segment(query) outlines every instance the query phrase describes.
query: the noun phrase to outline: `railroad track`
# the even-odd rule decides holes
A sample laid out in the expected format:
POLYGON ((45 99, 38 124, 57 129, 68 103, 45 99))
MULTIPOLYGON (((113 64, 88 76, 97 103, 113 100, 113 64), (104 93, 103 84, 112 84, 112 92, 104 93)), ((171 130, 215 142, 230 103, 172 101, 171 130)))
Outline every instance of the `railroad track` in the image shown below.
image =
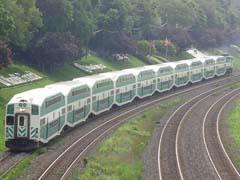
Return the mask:
POLYGON ((219 121, 223 110, 229 102, 238 96, 240 96, 240 91, 239 89, 231 93, 226 95, 221 98, 212 105, 205 115, 203 122, 203 137, 206 150, 209 158, 215 171, 215 172, 220 180, 236 179, 240 179, 240 175, 236 168, 229 157, 223 145, 219 131, 219 121), (216 117, 216 112, 218 112, 218 114, 216 117))
POLYGON ((129 110, 123 112, 119 114, 115 117, 108 120, 102 124, 96 127, 80 138, 76 141, 57 157, 45 170, 39 177, 39 179, 63 179, 67 177, 75 163, 79 161, 82 157, 82 156, 92 145, 98 141, 108 133, 131 117, 133 117, 140 113, 144 111, 145 108, 152 106, 159 103, 160 101, 168 99, 175 96, 195 90, 197 90, 201 87, 209 88, 210 85, 214 86, 219 86, 218 88, 224 87, 216 83, 225 82, 223 81, 227 80, 233 81, 230 83, 239 82, 236 80, 231 80, 240 76, 235 76, 233 77, 228 77, 223 79, 215 80, 214 82, 210 82, 199 85, 195 85, 187 90, 184 90, 180 92, 174 93, 165 97, 161 97, 150 102, 143 103, 129 110))
MULTIPOLYGON (((218 101, 223 98, 227 98, 233 96, 236 94, 240 93, 240 89, 232 90, 228 90, 220 91, 212 95, 206 97, 201 100, 189 109, 186 113, 182 119, 178 128, 176 139, 176 155, 178 170, 181 179, 219 179, 215 171, 215 169, 211 162, 211 159, 209 159, 207 154, 205 142, 202 135, 203 129, 203 120, 206 113, 211 108, 212 104, 214 104, 218 101)), ((217 112, 214 112, 216 117, 217 112)), ((217 143, 214 141, 210 141, 212 142, 217 143)), ((227 168, 223 166, 223 168, 227 168)))
MULTIPOLYGON (((217 177, 211 174, 214 171, 206 172, 211 168, 205 168, 208 166, 203 162, 199 163, 198 161, 204 160, 204 156, 199 160, 200 153, 198 153, 196 149, 192 153, 188 142, 182 149, 182 153, 179 153, 179 135, 182 128, 182 124, 189 118, 191 117, 192 121, 191 123, 196 123, 201 120, 194 118, 197 113, 193 111, 199 111, 198 105, 205 101, 210 102, 211 96, 214 100, 218 96, 217 91, 222 94, 219 100, 228 98, 234 95, 233 93, 240 93, 240 90, 235 90, 231 91, 231 88, 226 88, 222 89, 218 87, 198 95, 192 98, 188 101, 182 105, 171 115, 167 121, 164 126, 159 140, 158 153, 158 174, 160 180, 165 179, 207 179, 205 178, 213 179, 217 179, 217 177), (187 163, 190 166, 181 166, 181 162, 187 163), (202 164, 206 170, 202 172, 200 168, 202 164), (196 156, 191 159, 191 153, 196 156), (188 174, 183 171, 189 170, 188 174), (179 156, 182 154, 186 155, 183 157, 179 156)), ((189 140, 185 142, 191 141, 192 136, 190 132, 194 125, 190 125, 188 129, 184 131, 185 135, 189 140)), ((195 140, 193 145, 198 148, 199 144, 198 145, 199 141, 195 140)), ((207 141, 212 143, 214 148, 215 141, 207 141)), ((203 108, 209 108, 206 103, 203 108)), ((210 130, 210 132, 218 132, 216 131, 210 130)), ((226 171, 221 170, 221 172, 226 173, 226 171)), ((200 129, 201 126, 195 126, 200 129)), ((224 157, 227 157, 225 152, 224 157)), ((210 125, 209 127, 214 127, 210 125)), ((236 176, 234 176, 234 177, 236 180, 236 176)), ((215 154, 216 148, 214 152, 215 154)), ((209 136, 212 137, 212 135, 209 136)))
POLYGON ((6 174, 13 168, 22 160, 30 154, 26 153, 14 153, 7 151, 0 160, 0 179, 3 179, 6 174))

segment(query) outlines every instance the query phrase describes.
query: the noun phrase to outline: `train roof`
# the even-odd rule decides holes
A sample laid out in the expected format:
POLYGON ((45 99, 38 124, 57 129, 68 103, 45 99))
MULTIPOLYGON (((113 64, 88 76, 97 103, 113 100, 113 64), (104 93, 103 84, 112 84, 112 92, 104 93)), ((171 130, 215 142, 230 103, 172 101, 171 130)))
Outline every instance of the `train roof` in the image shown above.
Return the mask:
POLYGON ((196 58, 188 60, 183 60, 175 62, 169 62, 161 64, 151 65, 140 67, 127 69, 119 71, 103 73, 74 79, 71 81, 61 82, 49 85, 44 88, 35 89, 21 93, 16 95, 11 99, 9 103, 16 103, 20 101, 21 100, 25 100, 32 103, 32 104, 41 105, 46 98, 56 95, 60 93, 66 96, 72 89, 83 86, 87 86, 91 88, 96 82, 104 80, 109 79, 113 81, 117 79, 118 77, 123 75, 132 74, 133 74, 136 78, 141 71, 151 70, 155 72, 162 68, 169 67, 175 69, 177 65, 181 64, 185 64, 190 65, 194 62, 200 61, 204 63, 206 60, 210 60, 211 59, 215 61, 216 61, 216 59, 224 56, 205 56, 207 57, 196 58))
POLYGON ((21 93, 17 94, 10 100, 9 104, 15 103, 19 103, 22 100, 27 101, 29 103, 37 105, 42 105, 42 104, 46 98, 56 95, 61 93, 59 89, 58 90, 54 89, 40 88, 36 89, 35 89, 21 93))
POLYGON ((87 82, 87 83, 89 86, 90 87, 94 86, 96 82, 97 82, 109 79, 113 81, 112 76, 114 76, 114 72, 109 72, 105 73, 102 73, 89 76, 78 78, 73 79, 74 82, 87 82))
POLYGON ((60 90, 65 96, 69 94, 73 88, 74 89, 82 86, 88 86, 88 82, 87 81, 83 79, 82 81, 69 81, 61 82, 45 86, 45 88, 50 89, 60 89, 60 90))

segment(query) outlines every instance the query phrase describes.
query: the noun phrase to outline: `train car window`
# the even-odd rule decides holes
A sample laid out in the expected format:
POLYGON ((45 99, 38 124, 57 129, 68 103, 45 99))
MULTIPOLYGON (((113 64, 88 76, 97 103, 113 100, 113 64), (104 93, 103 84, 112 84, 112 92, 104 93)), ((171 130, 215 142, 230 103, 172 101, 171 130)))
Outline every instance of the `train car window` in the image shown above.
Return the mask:
POLYGON ((93 96, 92 101, 96 101, 96 96, 93 96))
POLYGON ((44 118, 40 120, 40 124, 41 126, 45 124, 45 118, 44 118))
POLYGON ((12 104, 10 105, 8 105, 7 108, 7 114, 14 114, 14 105, 12 104))
POLYGON ((91 101, 91 99, 89 97, 87 100, 88 105, 91 101))
POLYGON ((6 120, 6 124, 9 125, 13 125, 14 123, 14 117, 12 116, 7 116, 6 120))
POLYGON ((45 102, 46 108, 47 108, 52 105, 59 103, 62 99, 62 98, 63 97, 59 96, 57 97, 56 97, 52 99, 45 102))
POLYGON ((24 117, 22 116, 20 116, 19 120, 19 124, 20 126, 24 126, 24 117))
POLYGON ((111 93, 111 95, 114 95, 114 90, 112 90, 111 93))
POLYGON ((72 105, 71 105, 69 106, 68 107, 68 112, 72 111, 72 105))
POLYGON ((65 114, 65 110, 66 111, 64 107, 62 110, 62 114, 65 114))
POLYGON ((38 106, 34 105, 32 105, 32 115, 39 115, 39 110, 38 106))

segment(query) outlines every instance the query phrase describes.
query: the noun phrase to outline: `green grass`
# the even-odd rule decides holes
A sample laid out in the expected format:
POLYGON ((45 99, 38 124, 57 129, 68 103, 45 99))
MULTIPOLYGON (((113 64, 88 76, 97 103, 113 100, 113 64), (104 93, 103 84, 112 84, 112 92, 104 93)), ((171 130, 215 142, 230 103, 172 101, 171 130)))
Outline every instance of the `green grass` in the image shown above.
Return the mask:
MULTIPOLYGON (((114 60, 110 60, 101 58, 94 55, 89 55, 91 56, 86 56, 81 59, 82 60, 75 61, 83 65, 96 64, 102 64, 106 66, 107 67, 103 70, 97 70, 97 71, 92 74, 94 74, 112 71, 121 70, 123 69, 137 67, 146 65, 142 62, 142 61, 136 58, 137 57, 130 56, 130 60, 126 62, 119 62, 114 60)), ((72 65, 70 64, 66 64, 62 67, 58 68, 57 69, 55 72, 51 73, 48 74, 49 78, 54 81, 61 81, 72 80, 73 78, 86 76, 91 74, 78 69, 72 65)))
POLYGON ((239 71, 240 67, 240 53, 236 53, 234 54, 234 58, 233 65, 234 69, 238 69, 239 71))
POLYGON ((31 163, 33 159, 34 159, 41 154, 45 153, 47 150, 47 149, 43 147, 39 149, 34 152, 30 155, 25 158, 8 172, 8 173, 3 176, 3 180, 14 180, 18 179, 22 174, 23 176, 24 171, 31 163))
POLYGON ((235 142, 240 145, 240 130, 239 132, 240 128, 240 100, 238 100, 235 104, 234 108, 232 112, 230 112, 229 117, 229 122, 228 120, 229 125, 229 129, 231 134, 234 139, 235 142))
MULTIPOLYGON (((237 100, 235 103, 233 110, 228 114, 227 122, 228 132, 232 140, 232 144, 231 142, 230 144, 228 139, 227 146, 228 144, 227 149, 231 151, 234 150, 234 151, 239 149, 240 147, 240 112, 240 100, 237 100)), ((238 167, 240 167, 240 157, 239 153, 235 153, 237 154, 234 154, 234 162, 237 163, 238 167)))
POLYGON ((164 63, 168 62, 168 60, 166 58, 156 55, 153 56, 158 59, 160 61, 164 63))
POLYGON ((147 56, 147 58, 155 64, 159 64, 163 63, 160 59, 154 56, 149 56, 151 55, 147 56))
POLYGON ((132 68, 146 65, 146 64, 137 58, 133 56, 129 56, 129 61, 124 61, 124 62, 113 60, 106 60, 102 58, 92 55, 82 58, 79 62, 82 64, 102 64, 106 66, 109 70, 120 70, 128 68, 132 68))
POLYGON ((64 66, 56 69, 53 73, 49 73, 47 74, 49 78, 53 81, 59 82, 60 81, 64 81, 71 80, 77 77, 87 76, 88 74, 83 71, 80 70, 74 67, 73 65, 69 64, 65 64, 64 66))
POLYGON ((97 149, 95 153, 91 159, 85 158, 86 167, 82 174, 76 175, 72 178, 75 179, 87 180, 90 179, 102 180, 109 179, 127 179, 136 180, 140 179, 143 171, 143 164, 142 155, 151 136, 157 121, 167 112, 175 107, 182 100, 178 99, 166 101, 155 107, 147 110, 141 115, 137 117, 132 119, 127 123, 123 125, 116 130, 113 135, 103 142, 97 149))

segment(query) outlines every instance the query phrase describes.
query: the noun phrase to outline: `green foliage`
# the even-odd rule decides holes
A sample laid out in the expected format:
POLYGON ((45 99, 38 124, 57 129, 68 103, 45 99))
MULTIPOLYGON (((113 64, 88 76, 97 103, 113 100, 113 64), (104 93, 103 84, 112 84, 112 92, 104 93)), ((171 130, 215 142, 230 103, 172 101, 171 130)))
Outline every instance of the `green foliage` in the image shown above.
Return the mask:
POLYGON ((68 31, 69 27, 71 24, 73 20, 73 5, 71 1, 67 0, 38 0, 37 3, 38 7, 39 7, 43 15, 43 21, 44 25, 43 27, 43 31, 48 32, 64 32, 68 31))
POLYGON ((14 23, 15 28, 8 34, 8 38, 11 42, 13 44, 21 48, 26 48, 28 44, 32 38, 34 33, 38 31, 38 30, 42 25, 41 13, 37 7, 36 6, 36 0, 10 0, 12 1, 6 0, 2 0, 2 2, 6 11, 11 15, 11 18, 14 23))
POLYGON ((165 55, 166 51, 168 51, 168 55, 171 56, 176 56, 177 50, 176 51, 176 46, 172 43, 170 43, 168 47, 164 46, 164 41, 160 40, 161 41, 156 41, 155 44, 156 49, 158 53, 163 55, 164 53, 165 55))
POLYGON ((15 26, 15 23, 13 18, 10 14, 10 12, 8 10, 4 8, 3 3, 4 2, 0 1, 0 28, 1 26, 0 31, 0 35, 1 39, 8 40, 9 33, 10 33, 14 30, 15 26))
POLYGON ((139 41, 137 45, 138 46, 138 50, 139 52, 138 53, 144 56, 151 54, 151 49, 150 42, 146 40, 141 40, 143 41, 139 41))

